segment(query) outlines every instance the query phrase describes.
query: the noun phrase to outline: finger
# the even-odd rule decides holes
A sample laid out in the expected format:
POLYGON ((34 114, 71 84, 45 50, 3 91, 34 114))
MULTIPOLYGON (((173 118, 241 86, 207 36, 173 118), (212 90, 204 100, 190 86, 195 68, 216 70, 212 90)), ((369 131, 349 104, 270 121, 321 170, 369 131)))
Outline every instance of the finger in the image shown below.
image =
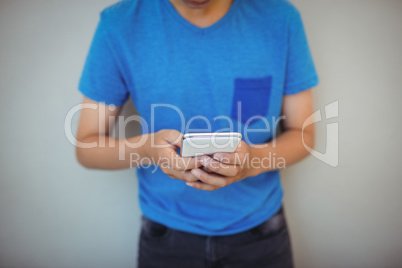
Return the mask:
POLYGON ((170 144, 181 148, 181 143, 183 135, 182 133, 176 130, 171 129, 171 130, 166 131, 166 132, 163 138, 170 144))
POLYGON ((240 160, 242 160, 239 154, 237 153, 223 153, 219 152, 221 153, 216 153, 213 155, 213 159, 215 159, 215 160, 225 164, 237 165, 241 165, 242 161, 240 160))
POLYGON ((195 182, 199 180, 199 179, 194 176, 190 171, 179 171, 172 169, 170 169, 166 174, 173 179, 176 179, 181 180, 187 182, 195 182))
POLYGON ((159 162, 167 162, 169 167, 176 170, 181 171, 190 170, 192 169, 201 167, 202 165, 198 160, 198 159, 191 157, 186 157, 184 158, 179 155, 178 155, 176 151, 172 149, 169 149, 165 150, 163 155, 160 157, 159 162))
POLYGON ((203 165, 197 159, 193 158, 183 158, 176 154, 176 155, 173 160, 173 168, 179 171, 182 171, 189 170, 201 167, 203 165))
POLYGON ((239 172, 240 171, 240 167, 236 165, 228 164, 223 163, 216 160, 207 156, 203 156, 200 160, 201 164, 209 170, 215 173, 228 177, 232 177, 236 176, 239 172))
POLYGON ((205 183, 197 181, 195 182, 190 182, 186 183, 187 185, 191 187, 199 190, 212 191, 219 189, 220 187, 209 185, 205 183))
POLYGON ((208 173, 212 173, 213 171, 208 169, 207 167, 203 166, 202 167, 202 163, 200 168, 206 172, 208 173))
POLYGON ((192 174, 201 181, 207 184, 221 188, 222 187, 224 187, 230 184, 231 182, 231 180, 227 177, 222 176, 214 173, 208 173, 204 171, 201 169, 197 168, 197 169, 190 170, 192 174))

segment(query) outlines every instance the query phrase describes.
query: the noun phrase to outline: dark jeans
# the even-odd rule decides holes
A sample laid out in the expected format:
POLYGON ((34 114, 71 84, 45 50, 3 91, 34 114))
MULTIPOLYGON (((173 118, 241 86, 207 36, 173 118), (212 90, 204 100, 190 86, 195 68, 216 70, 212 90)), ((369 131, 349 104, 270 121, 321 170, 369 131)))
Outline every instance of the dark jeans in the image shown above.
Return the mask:
POLYGON ((285 219, 282 208, 278 212, 265 222, 251 229, 237 234, 222 236, 211 236, 199 235, 170 229, 163 225, 150 220, 142 215, 142 225, 139 244, 138 268, 219 268, 246 268, 279 267, 284 268, 293 267, 290 241, 285 219))

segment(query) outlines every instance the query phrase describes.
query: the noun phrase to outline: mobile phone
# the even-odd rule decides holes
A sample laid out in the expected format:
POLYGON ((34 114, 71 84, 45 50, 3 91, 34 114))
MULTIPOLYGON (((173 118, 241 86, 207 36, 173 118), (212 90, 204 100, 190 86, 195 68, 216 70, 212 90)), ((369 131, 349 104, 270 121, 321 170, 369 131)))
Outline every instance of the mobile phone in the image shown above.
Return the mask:
POLYGON ((204 155, 212 155, 218 152, 233 153, 236 149, 241 141, 242 135, 236 132, 217 132, 213 133, 192 133, 184 134, 182 140, 182 146, 179 154, 183 157, 194 157, 204 155))

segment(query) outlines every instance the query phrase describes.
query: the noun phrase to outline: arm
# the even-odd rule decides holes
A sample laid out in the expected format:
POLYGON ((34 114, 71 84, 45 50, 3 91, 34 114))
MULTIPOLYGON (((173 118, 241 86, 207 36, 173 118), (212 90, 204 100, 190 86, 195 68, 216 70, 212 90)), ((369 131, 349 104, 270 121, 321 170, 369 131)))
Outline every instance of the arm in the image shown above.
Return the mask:
POLYGON ((161 159, 168 161, 168 165, 165 164, 161 170, 173 178, 185 180, 190 173, 182 171, 196 167, 194 159, 184 159, 177 155, 176 149, 181 145, 177 142, 181 141, 181 133, 175 130, 162 130, 156 133, 141 135, 125 139, 119 139, 109 136, 109 130, 113 127, 120 112, 120 107, 111 108, 110 106, 99 103, 88 98, 84 97, 83 105, 90 104, 97 109, 82 109, 81 112, 77 135, 76 157, 79 163, 87 168, 112 170, 123 169, 134 167, 139 163, 144 164, 159 164, 161 159), (130 162, 130 154, 137 154, 142 161, 130 162), (93 144, 92 148, 84 148, 80 143, 88 144, 93 144), (154 142, 159 148, 151 145, 151 138, 152 134, 154 142), (120 161, 119 157, 125 159, 120 161))
MULTIPOLYGON (((91 104, 96 109, 84 108, 81 111, 78 129, 76 138, 78 142, 86 144, 95 144, 89 148, 84 148, 77 143, 76 148, 76 156, 79 163, 87 168, 113 170, 129 168, 129 152, 142 154, 141 148, 137 148, 137 150, 125 150, 125 160, 118 161, 120 154, 119 149, 121 140, 109 136, 111 127, 113 127, 120 112, 120 107, 116 107, 112 110, 110 106, 99 103, 88 98, 84 97, 82 105, 91 104)), ((134 141, 140 137, 134 137, 132 142, 136 142, 134 141)))
POLYGON ((198 182, 188 183, 188 185, 201 190, 215 190, 219 188, 224 187, 234 182, 269 171, 278 170, 277 166, 252 165, 253 158, 259 160, 253 163, 262 163, 261 160, 269 155, 284 159, 286 167, 295 163, 301 160, 307 156, 308 152, 303 144, 302 135, 302 131, 305 144, 312 148, 314 145, 314 125, 312 124, 302 129, 304 121, 313 113, 313 99, 311 90, 306 90, 297 94, 289 95, 285 95, 283 99, 282 112, 285 117, 283 123, 284 131, 277 139, 268 143, 262 148, 253 147, 248 145, 243 141, 237 149, 235 153, 217 153, 212 158, 204 156, 200 159, 201 163, 209 170, 215 173, 208 173, 201 169, 193 169, 192 174, 202 182, 198 182), (242 163, 246 158, 246 162, 243 166, 235 159, 240 159, 242 163))
MULTIPOLYGON (((314 147, 315 131, 314 124, 308 125, 303 130, 303 124, 306 120, 313 112, 313 98, 311 89, 295 94, 285 95, 283 99, 282 109, 282 113, 285 117, 283 124, 284 131, 275 141, 275 146, 273 146, 273 142, 270 142, 266 148, 253 148, 251 152, 252 157, 266 157, 270 152, 273 156, 275 152, 276 157, 285 159, 286 167, 291 165, 305 158, 309 153, 303 145, 303 138, 305 144, 312 148, 314 147)), ((251 173, 257 175, 263 172, 274 170, 279 168, 275 167, 265 169, 260 166, 260 169, 254 170, 251 173)))

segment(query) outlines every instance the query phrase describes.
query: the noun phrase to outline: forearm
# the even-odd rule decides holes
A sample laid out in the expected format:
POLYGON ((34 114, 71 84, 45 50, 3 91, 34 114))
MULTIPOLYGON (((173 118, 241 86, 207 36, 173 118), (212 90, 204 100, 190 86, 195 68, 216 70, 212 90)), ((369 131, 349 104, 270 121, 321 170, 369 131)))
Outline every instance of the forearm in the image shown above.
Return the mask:
POLYGON ((309 153, 305 147, 304 144, 312 148, 314 147, 314 131, 307 132, 305 131, 302 138, 302 130, 296 129, 292 129, 286 131, 274 140, 263 145, 268 145, 261 148, 252 147, 250 158, 257 158, 261 164, 253 166, 251 170, 251 176, 254 176, 264 172, 276 170, 287 167, 305 158, 309 153), (268 159, 270 161, 263 161, 268 159))
POLYGON ((80 144, 90 148, 85 148, 77 145, 76 152, 77 159, 80 164, 88 168, 97 169, 112 170, 125 169, 137 166, 139 162, 143 164, 150 164, 151 162, 147 154, 146 148, 150 137, 142 135, 133 137, 126 139, 119 139, 108 136, 91 135, 80 140, 80 144), (137 161, 133 161, 133 156, 134 154, 137 161), (145 140, 147 142, 141 142, 141 139, 145 140), (142 161, 138 161, 140 159, 144 159, 142 161))

